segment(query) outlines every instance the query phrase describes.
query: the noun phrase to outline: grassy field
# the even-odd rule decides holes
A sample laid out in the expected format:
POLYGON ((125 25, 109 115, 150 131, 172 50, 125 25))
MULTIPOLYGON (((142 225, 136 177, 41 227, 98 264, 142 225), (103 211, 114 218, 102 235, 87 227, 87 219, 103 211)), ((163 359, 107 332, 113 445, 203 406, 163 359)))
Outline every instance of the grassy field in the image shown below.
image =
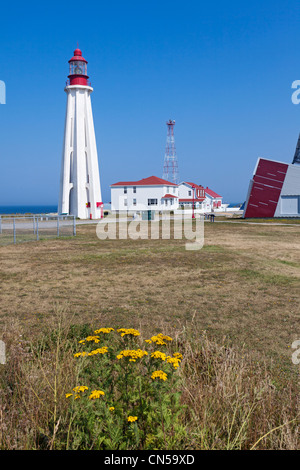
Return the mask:
POLYGON ((300 235, 298 227, 292 227, 219 224, 205 223, 205 245, 200 251, 186 251, 183 240, 98 240, 94 226, 77 226, 77 238, 43 241, 0 248, 1 313, 0 320, 2 328, 14 321, 19 322, 25 330, 34 332, 53 315, 58 304, 63 305, 79 322, 141 326, 147 329, 164 322, 173 329, 183 321, 189 321, 193 318, 203 329, 217 336, 227 335, 239 345, 244 344, 252 350, 262 352, 279 360, 287 358, 290 363, 290 347, 293 340, 300 337, 299 315, 300 255, 300 235))
MULTIPOLYGON (((54 326, 61 310, 73 324, 82 325, 87 324, 97 328, 107 326, 142 329, 145 335, 161 331, 176 337, 183 331, 189 330, 189 342, 196 352, 198 339, 203 345, 203 337, 224 349, 224 340, 240 357, 235 361, 242 366, 244 355, 249 355, 261 367, 270 370, 272 386, 279 390, 298 385, 298 367, 291 362, 292 342, 300 337, 299 313, 300 289, 300 230, 297 225, 283 226, 216 223, 207 222, 205 226, 205 245, 200 251, 186 251, 183 240, 98 240, 94 225, 78 226, 76 237, 0 247, 0 323, 3 334, 7 334, 13 347, 12 330, 25 341, 35 341, 54 326)), ((289 414, 281 412, 282 422, 274 420, 263 428, 262 432, 295 416, 295 407, 289 414)), ((299 441, 292 438, 289 447, 298 448, 299 441)), ((273 443, 268 447, 280 447, 278 438, 277 444, 273 443)), ((198 442, 194 447, 206 447, 198 442)), ((298 401, 295 395, 289 402, 298 401)))

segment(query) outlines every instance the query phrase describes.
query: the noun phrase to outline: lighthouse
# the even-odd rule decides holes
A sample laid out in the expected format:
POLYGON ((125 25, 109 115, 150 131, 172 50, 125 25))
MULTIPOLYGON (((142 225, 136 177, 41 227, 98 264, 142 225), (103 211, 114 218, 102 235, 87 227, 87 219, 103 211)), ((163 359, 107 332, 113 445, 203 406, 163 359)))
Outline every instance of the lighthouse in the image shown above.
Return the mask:
POLYGON ((74 56, 69 61, 69 72, 68 79, 65 89, 67 96, 63 151, 61 169, 59 204, 58 208, 59 214, 70 214, 82 219, 98 219, 103 217, 103 211, 97 150, 93 118, 91 102, 91 94, 93 90, 88 80, 87 69, 87 61, 83 58, 81 50, 77 48, 74 52, 74 56))

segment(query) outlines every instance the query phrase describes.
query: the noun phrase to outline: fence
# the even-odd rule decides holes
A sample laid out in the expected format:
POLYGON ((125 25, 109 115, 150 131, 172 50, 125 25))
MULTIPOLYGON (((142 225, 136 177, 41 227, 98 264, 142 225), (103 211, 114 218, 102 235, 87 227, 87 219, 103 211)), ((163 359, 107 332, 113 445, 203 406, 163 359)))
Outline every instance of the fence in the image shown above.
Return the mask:
POLYGON ((0 216, 0 245, 4 245, 14 243, 20 243, 66 236, 76 236, 76 221, 75 216, 62 215, 62 216, 42 214, 37 215, 23 216, 0 216))

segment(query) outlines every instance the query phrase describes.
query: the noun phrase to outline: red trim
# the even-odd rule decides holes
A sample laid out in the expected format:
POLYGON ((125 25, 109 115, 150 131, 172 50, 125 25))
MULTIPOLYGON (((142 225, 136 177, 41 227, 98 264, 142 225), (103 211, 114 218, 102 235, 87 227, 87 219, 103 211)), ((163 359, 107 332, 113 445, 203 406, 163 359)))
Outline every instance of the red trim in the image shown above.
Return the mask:
POLYGON ((103 206, 103 202, 96 202, 96 206, 97 208, 103 206))
POLYGON ((170 194, 167 194, 163 196, 162 199, 165 199, 176 198, 178 197, 170 194))
POLYGON ((70 85, 77 85, 88 86, 88 82, 87 81, 89 77, 85 75, 70 75, 68 76, 70 83, 70 85))

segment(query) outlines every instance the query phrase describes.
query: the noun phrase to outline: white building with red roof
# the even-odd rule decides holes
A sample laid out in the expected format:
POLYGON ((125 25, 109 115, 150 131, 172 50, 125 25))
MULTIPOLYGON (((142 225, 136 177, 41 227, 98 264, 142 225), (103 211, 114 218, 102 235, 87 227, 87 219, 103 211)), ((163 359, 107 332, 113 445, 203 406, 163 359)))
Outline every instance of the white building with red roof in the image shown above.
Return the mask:
POLYGON ((205 188, 201 185, 194 183, 185 181, 179 184, 179 207, 191 208, 194 202, 194 208, 202 211, 200 212, 211 212, 212 210, 216 210, 221 209, 222 203, 222 196, 221 196, 209 188, 207 187, 205 188))
POLYGON ((202 208, 202 204, 205 199, 205 191, 204 187, 195 183, 189 182, 183 182, 179 183, 179 206, 185 206, 192 207, 194 202, 194 208, 202 208))
POLYGON ((166 210, 175 210, 179 207, 178 185, 155 176, 150 176, 150 177, 135 181, 122 181, 110 185, 111 191, 111 211, 140 211, 151 210, 155 211, 166 210))
POLYGON ((205 201, 205 205, 210 206, 210 210, 213 210, 220 209, 222 205, 222 196, 217 193, 209 188, 207 187, 206 186, 205 193, 206 198, 205 201))
POLYGON ((210 212, 214 210, 220 210, 222 205, 222 196, 207 187, 190 182, 183 182, 178 185, 174 183, 155 176, 151 176, 137 181, 121 181, 110 185, 111 191, 111 211, 145 211, 149 210, 154 211, 176 210, 181 208, 188 209, 192 209, 193 205, 198 212, 210 212))

